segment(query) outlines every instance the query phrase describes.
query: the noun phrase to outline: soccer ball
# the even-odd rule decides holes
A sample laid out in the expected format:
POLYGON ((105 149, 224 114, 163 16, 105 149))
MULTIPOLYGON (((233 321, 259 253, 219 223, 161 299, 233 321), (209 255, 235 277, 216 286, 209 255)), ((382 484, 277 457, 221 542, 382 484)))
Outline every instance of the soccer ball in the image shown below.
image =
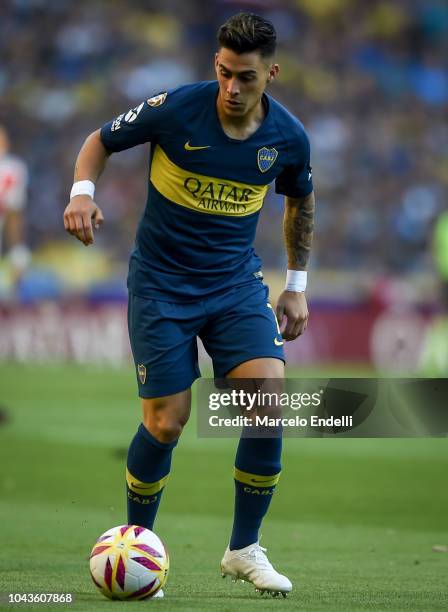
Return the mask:
POLYGON ((133 600, 153 597, 164 585, 167 579, 169 568, 169 559, 168 554, 162 542, 156 534, 143 527, 131 525, 121 525, 110 529, 100 536, 93 547, 90 557, 90 571, 93 581, 102 594, 111 599, 133 600))

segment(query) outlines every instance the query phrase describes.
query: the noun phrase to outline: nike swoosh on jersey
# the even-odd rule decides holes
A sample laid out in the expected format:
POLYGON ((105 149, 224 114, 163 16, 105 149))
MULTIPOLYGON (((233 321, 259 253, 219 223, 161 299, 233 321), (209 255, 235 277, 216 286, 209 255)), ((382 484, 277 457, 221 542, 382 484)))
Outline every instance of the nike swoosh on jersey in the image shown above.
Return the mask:
POLYGON ((283 340, 280 341, 276 338, 274 338, 274 344, 277 346, 282 346, 284 344, 283 340))
POLYGON ((204 146, 192 146, 190 145, 190 141, 187 141, 184 146, 185 150, 190 151, 192 151, 210 148, 212 147, 210 145, 204 146))

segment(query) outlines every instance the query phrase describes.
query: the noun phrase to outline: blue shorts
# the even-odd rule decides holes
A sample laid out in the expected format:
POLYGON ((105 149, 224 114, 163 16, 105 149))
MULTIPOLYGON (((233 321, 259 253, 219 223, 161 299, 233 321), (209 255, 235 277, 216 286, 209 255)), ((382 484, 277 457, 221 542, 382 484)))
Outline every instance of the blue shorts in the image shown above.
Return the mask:
POLYGON ((201 339, 207 352, 212 359, 215 377, 222 378, 237 365, 254 358, 273 357, 284 361, 283 343, 273 310, 269 303, 269 289, 260 279, 250 284, 230 289, 203 300, 192 303, 174 303, 145 298, 129 293, 128 322, 131 345, 136 368, 139 396, 143 398, 159 397, 173 394, 189 388, 197 377, 201 376, 198 361, 197 336, 201 339))

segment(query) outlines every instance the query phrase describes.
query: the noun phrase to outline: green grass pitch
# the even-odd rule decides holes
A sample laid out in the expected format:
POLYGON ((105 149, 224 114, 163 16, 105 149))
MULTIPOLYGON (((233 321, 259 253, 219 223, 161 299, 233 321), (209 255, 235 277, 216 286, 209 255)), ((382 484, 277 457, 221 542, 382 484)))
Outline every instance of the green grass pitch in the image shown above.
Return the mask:
MULTIPOLYGON (((330 612, 350 610, 448 610, 448 554, 433 552, 433 545, 448 545, 448 444, 446 439, 288 439, 285 443, 282 478, 263 529, 262 541, 272 562, 293 580, 294 590, 287 599, 261 599, 252 586, 220 579, 219 562, 228 540, 233 502, 232 466, 236 440, 198 440, 193 417, 175 452, 172 471, 155 528, 170 550, 171 568, 165 599, 126 605, 181 611, 324 610, 330 612)), ((116 610, 126 604, 107 601, 97 592, 88 574, 88 554, 97 536, 111 526, 125 522, 124 459, 127 446, 141 417, 132 370, 109 370, 74 366, 0 365, 0 403, 6 416, 0 426, 0 502, 2 535, 0 549, 0 592, 74 592, 73 610, 116 610)), ((49 606, 28 606, 24 609, 44 609, 49 606)))

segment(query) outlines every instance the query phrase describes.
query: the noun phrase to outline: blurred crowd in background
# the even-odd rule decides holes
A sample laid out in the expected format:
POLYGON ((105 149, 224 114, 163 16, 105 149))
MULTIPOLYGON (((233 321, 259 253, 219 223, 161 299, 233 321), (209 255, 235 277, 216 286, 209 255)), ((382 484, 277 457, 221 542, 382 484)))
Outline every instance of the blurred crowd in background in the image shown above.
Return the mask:
MULTIPOLYGON (((0 23, 0 122, 9 130, 13 153, 26 162, 29 174, 28 200, 26 210, 26 236, 35 262, 51 261, 76 279, 76 274, 63 257, 76 249, 77 257, 90 262, 91 279, 112 276, 124 280, 128 255, 132 247, 135 228, 146 201, 148 151, 143 146, 112 157, 95 196, 107 219, 93 247, 85 250, 63 231, 62 214, 68 200, 76 155, 87 134, 149 96, 183 83, 214 78, 213 60, 217 28, 227 17, 243 8, 271 18, 278 32, 280 77, 269 91, 302 120, 310 136, 317 203, 317 230, 311 265, 319 271, 328 268, 383 275, 430 274, 433 269, 431 245, 435 221, 447 207, 448 157, 448 3, 443 0, 255 0, 251 1, 201 0, 3 0, 0 23)), ((281 229, 283 203, 271 188, 261 215, 256 247, 268 268, 286 268, 281 229)))

